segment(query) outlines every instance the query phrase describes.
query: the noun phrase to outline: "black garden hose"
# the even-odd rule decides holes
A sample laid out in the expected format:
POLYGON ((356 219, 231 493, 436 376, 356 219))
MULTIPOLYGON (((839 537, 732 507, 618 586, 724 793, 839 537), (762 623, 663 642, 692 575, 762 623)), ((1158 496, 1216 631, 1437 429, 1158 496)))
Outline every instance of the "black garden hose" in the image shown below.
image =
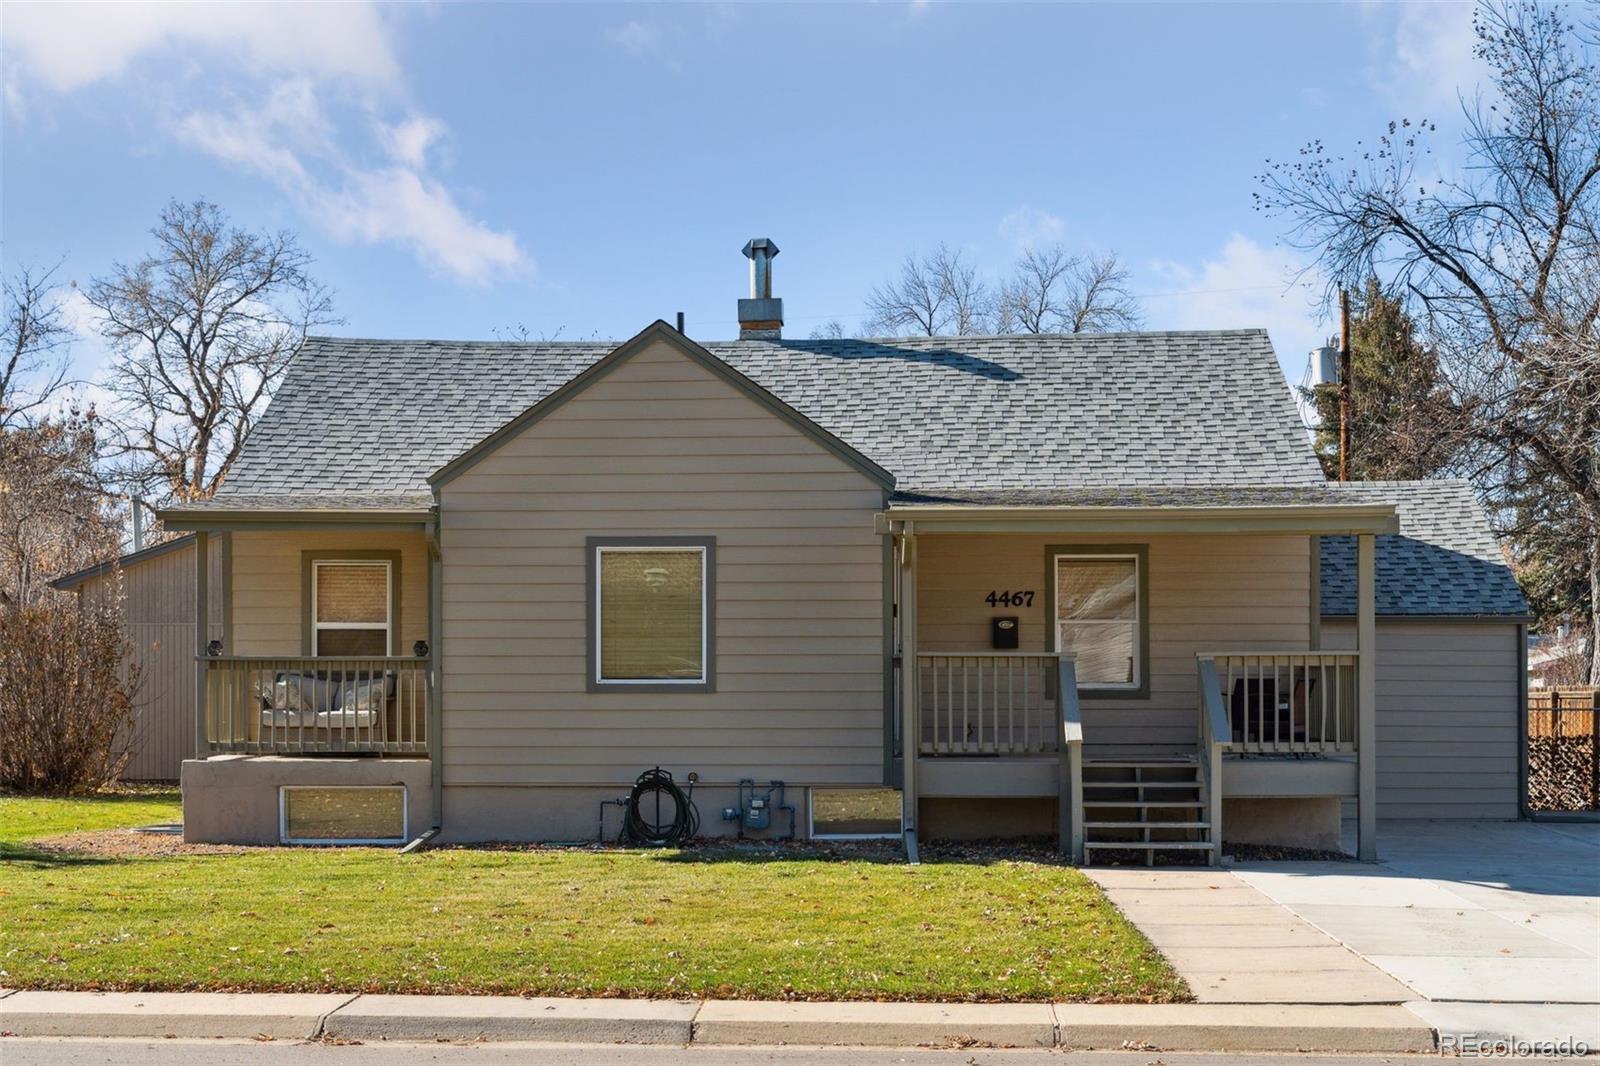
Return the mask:
POLYGON ((673 845, 697 835, 699 827, 698 812, 692 801, 693 774, 688 795, 678 787, 670 772, 658 767, 640 774, 627 799, 623 830, 624 837, 634 844, 657 847, 673 845))

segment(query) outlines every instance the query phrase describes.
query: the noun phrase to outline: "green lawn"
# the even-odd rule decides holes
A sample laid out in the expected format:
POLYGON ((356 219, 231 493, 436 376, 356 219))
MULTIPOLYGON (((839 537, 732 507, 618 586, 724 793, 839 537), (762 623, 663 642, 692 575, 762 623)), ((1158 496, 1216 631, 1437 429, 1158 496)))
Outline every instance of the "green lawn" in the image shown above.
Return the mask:
POLYGON ((1079 872, 1046 862, 953 859, 911 868, 883 857, 848 858, 706 849, 661 852, 443 849, 407 856, 381 849, 249 849, 238 853, 117 858, 42 851, 28 841, 69 831, 176 820, 176 796, 66 800, 0 799, 0 985, 32 988, 223 989, 966 1000, 1168 1000, 1186 997, 1186 988, 1161 957, 1079 872))

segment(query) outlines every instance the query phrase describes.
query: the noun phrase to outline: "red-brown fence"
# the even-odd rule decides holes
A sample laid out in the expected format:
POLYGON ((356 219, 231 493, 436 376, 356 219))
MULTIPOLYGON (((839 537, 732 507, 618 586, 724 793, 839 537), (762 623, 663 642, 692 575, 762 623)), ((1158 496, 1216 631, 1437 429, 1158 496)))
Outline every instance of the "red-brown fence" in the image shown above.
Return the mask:
POLYGON ((1536 689, 1529 692, 1528 719, 1529 775, 1529 808, 1536 811, 1600 811, 1600 688, 1576 688, 1536 689))

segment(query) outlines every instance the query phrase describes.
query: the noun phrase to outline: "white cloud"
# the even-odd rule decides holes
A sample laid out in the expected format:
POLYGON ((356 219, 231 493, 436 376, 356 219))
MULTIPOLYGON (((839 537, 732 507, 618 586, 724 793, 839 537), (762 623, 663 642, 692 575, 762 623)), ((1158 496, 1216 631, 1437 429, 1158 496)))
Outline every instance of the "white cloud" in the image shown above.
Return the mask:
POLYGON ((1057 242, 1062 238, 1066 226, 1061 218, 1048 212, 1025 205, 1001 218, 998 229, 1001 237, 1011 242, 1019 252, 1032 248, 1057 242))
MULTIPOLYGON (((160 84, 162 106, 177 111, 159 122, 184 145, 275 185, 316 225, 343 241, 402 244, 430 267, 464 280, 482 282, 529 265, 517 238, 468 215, 430 163, 448 130, 444 122, 411 107, 395 114, 407 95, 384 15, 376 5, 356 0, 344 3, 9 4, 5 24, 5 98, 13 116, 21 116, 25 90, 37 88, 62 93, 123 77, 131 86, 160 84), (147 58, 164 62, 158 82, 138 64, 147 58), (331 115, 324 103, 331 99, 340 105, 331 115)), ((148 99, 144 93, 129 93, 136 105, 148 99)))
POLYGON ((1437 117, 1439 108, 1454 108, 1459 94, 1470 99, 1485 71, 1473 54, 1475 40, 1472 3, 1411 3, 1367 9, 1366 16, 1372 29, 1375 57, 1372 76, 1378 90, 1404 109, 1434 109, 1428 117, 1437 117))
POLYGON ((1266 328, 1291 384, 1299 384, 1310 350, 1324 342, 1324 326, 1315 305, 1321 291, 1321 276, 1302 272, 1306 263, 1288 250, 1267 247, 1236 233, 1225 242, 1217 256, 1192 265, 1168 260, 1153 262, 1150 267, 1160 289, 1145 295, 1144 301, 1152 328, 1185 329, 1266 328))
POLYGON ((427 150, 446 133, 443 123, 429 116, 415 114, 394 125, 380 125, 380 136, 388 154, 398 162, 413 168, 420 168, 425 166, 427 150))
POLYGON ((165 48, 181 50, 180 58, 191 59, 196 49, 239 64, 256 74, 300 72, 376 85, 390 85, 398 79, 399 66, 377 5, 365 2, 321 3, 200 2, 132 3, 14 2, 6 4, 4 45, 12 75, 35 81, 52 90, 69 91, 121 75, 139 56, 165 48))
POLYGON ((682 61, 678 53, 678 43, 684 34, 681 28, 664 28, 659 22, 630 19, 623 24, 609 28, 605 32, 606 39, 622 51, 636 58, 656 60, 673 72, 682 70, 682 61))
POLYGON ((452 193, 426 169, 427 147, 446 132, 444 124, 429 115, 412 114, 395 124, 376 123, 371 134, 389 160, 378 164, 365 163, 353 149, 353 138, 336 135, 337 126, 328 118, 314 86, 303 78, 275 84, 260 107, 241 104, 228 112, 208 111, 189 113, 175 124, 178 138, 200 151, 274 182, 316 224, 340 240, 365 243, 397 243, 410 248, 422 263, 466 281, 484 282, 529 265, 515 235, 495 229, 463 212, 452 193))

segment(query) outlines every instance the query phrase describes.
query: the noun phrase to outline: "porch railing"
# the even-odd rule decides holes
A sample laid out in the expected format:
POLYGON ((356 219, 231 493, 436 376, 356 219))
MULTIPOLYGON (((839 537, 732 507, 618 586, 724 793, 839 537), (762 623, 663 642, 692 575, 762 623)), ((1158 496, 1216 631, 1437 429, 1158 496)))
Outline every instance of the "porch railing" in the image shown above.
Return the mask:
POLYGON ((1208 723, 1223 752, 1253 754, 1354 754, 1357 750, 1357 653, 1315 651, 1284 653, 1208 653, 1198 656, 1202 701, 1202 740, 1208 723), (1213 690, 1219 700, 1214 704, 1209 698, 1213 690))
POLYGON ((932 755, 961 755, 1033 754, 1057 751, 1060 728, 1056 694, 1059 683, 1057 673, 1060 656, 1052 653, 990 651, 918 653, 917 688, 920 732, 919 752, 932 755))
POLYGON ((429 659, 410 657, 313 658, 211 657, 202 660, 206 684, 205 724, 208 751, 215 753, 292 754, 326 752, 406 754, 428 753, 429 659))

